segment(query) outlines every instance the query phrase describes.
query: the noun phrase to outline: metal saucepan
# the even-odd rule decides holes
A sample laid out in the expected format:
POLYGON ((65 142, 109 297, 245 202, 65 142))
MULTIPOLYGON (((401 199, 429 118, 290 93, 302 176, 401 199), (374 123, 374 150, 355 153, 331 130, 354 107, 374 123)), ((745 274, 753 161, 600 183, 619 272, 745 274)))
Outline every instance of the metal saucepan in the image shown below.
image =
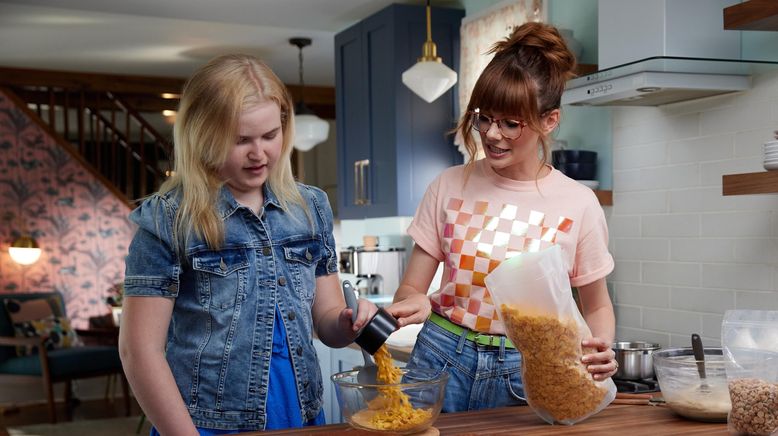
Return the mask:
POLYGON ((619 367, 613 378, 621 380, 633 380, 650 379, 654 378, 653 357, 653 353, 661 348, 659 344, 643 342, 617 342, 612 345, 619 367))

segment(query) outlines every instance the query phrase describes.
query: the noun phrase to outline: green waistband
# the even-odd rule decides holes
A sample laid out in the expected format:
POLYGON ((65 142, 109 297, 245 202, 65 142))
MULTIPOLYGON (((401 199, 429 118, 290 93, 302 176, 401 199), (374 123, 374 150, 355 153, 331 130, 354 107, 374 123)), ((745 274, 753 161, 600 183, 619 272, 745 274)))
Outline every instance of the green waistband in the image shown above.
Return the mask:
MULTIPOLYGON (((434 312, 433 311, 429 318, 431 322, 448 331, 453 333, 458 336, 461 336, 467 330, 466 339, 480 345, 485 345, 499 347, 501 340, 504 336, 484 333, 481 333, 467 329, 454 323, 434 312)), ((505 336, 505 348, 515 348, 511 341, 505 336)))

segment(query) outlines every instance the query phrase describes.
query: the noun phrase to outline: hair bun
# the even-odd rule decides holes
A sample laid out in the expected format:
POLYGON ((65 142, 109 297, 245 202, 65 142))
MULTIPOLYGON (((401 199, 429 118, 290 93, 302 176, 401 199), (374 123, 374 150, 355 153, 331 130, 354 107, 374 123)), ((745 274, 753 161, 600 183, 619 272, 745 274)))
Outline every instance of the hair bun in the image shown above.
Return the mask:
POLYGON ((507 38, 496 43, 490 51, 497 57, 508 56, 516 56, 519 62, 529 65, 545 64, 547 68, 551 68, 561 73, 568 79, 575 76, 576 62, 575 56, 567 46, 563 38, 556 28, 548 24, 537 22, 528 22, 515 28, 507 38))

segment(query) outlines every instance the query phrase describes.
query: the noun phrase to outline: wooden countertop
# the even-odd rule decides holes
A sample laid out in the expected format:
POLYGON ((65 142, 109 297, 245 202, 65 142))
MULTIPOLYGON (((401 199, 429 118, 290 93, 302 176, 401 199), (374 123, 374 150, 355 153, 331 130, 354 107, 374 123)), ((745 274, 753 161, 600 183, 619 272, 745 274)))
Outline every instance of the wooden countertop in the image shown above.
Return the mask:
MULTIPOLYGON (((605 435, 620 434, 632 436, 647 435, 654 436, 679 435, 728 435, 726 423, 706 423, 687 420, 676 415, 665 406, 611 404, 605 410, 581 423, 571 426, 552 426, 545 423, 528 407, 517 407, 490 409, 472 412, 463 412, 440 415, 433 426, 439 430, 441 435, 484 435, 507 434, 536 435, 605 435)), ((338 424, 315 427, 307 427, 303 429, 245 433, 245 435, 265 436, 270 435, 334 435, 375 436, 379 434, 355 429, 346 424, 338 424)))

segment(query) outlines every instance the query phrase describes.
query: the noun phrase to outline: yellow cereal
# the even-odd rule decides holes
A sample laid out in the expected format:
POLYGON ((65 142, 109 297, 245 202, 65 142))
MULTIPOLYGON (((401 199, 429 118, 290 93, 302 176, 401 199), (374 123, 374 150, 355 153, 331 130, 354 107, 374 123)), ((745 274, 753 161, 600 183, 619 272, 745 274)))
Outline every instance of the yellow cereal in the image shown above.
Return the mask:
POLYGON ((535 408, 545 410, 557 421, 574 420, 579 419, 595 411, 607 394, 607 390, 598 386, 580 361, 581 355, 596 351, 581 348, 576 320, 562 321, 552 316, 540 315, 529 315, 521 312, 517 307, 503 304, 501 309, 506 331, 513 342, 521 350, 524 368, 523 378, 524 388, 531 405, 535 408))
MULTIPOLYGON (((431 411, 423 409, 414 409, 407 395, 397 386, 378 387, 379 396, 368 402, 368 409, 362 410, 355 414, 352 418, 358 424, 375 429, 384 430, 405 430, 413 428, 423 423, 431 418, 431 411)), ((398 384, 401 380, 402 372, 392 362, 391 356, 385 345, 376 352, 374 356, 377 367, 377 380, 385 384, 398 384)))

